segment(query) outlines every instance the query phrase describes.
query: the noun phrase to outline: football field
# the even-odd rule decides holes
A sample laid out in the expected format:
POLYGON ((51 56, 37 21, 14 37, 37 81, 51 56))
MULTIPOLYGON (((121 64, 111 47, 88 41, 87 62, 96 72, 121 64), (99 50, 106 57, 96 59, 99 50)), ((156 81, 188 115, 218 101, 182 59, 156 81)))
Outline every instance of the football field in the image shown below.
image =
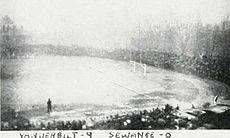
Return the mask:
POLYGON ((155 107, 160 107, 169 104, 173 106, 179 105, 180 108, 191 108, 192 104, 196 106, 200 106, 206 102, 212 103, 214 86, 222 87, 221 84, 212 81, 204 80, 194 76, 186 75, 163 69, 150 66, 147 66, 147 73, 145 77, 143 74, 143 69, 137 67, 135 72, 133 72, 133 65, 128 62, 90 57, 75 57, 53 56, 42 56, 32 59, 26 59, 19 71, 19 74, 16 83, 8 83, 15 89, 19 103, 17 108, 20 110, 27 110, 31 120, 70 119, 84 118, 90 116, 100 116, 125 112, 132 110, 147 109, 155 107), (53 106, 53 112, 49 116, 46 112, 46 103, 48 98, 51 99, 53 106))

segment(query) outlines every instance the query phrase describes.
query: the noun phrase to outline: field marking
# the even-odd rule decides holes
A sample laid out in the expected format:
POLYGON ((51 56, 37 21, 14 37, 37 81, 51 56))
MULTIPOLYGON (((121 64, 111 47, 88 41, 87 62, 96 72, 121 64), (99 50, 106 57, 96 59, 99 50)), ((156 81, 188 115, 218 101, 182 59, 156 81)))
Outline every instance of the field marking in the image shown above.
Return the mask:
MULTIPOLYGON (((107 77, 106 78, 104 74, 106 74, 106 73, 96 68, 94 68, 90 66, 87 67, 90 69, 96 71, 101 74, 101 78, 104 78, 109 81, 113 84, 122 88, 130 91, 131 92, 135 93, 136 94, 143 94, 141 93, 140 92, 126 86, 121 84, 121 83, 116 82, 112 80, 107 77)), ((153 99, 153 97, 151 97, 148 95, 143 95, 150 99, 153 99)))

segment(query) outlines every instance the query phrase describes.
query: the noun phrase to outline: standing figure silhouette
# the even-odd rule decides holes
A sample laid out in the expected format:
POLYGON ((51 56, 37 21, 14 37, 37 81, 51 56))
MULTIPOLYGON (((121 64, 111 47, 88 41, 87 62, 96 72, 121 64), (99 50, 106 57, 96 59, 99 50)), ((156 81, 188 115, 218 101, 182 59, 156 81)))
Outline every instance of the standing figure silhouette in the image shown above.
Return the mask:
POLYGON ((52 110, 52 102, 49 97, 47 104, 47 111, 49 114, 52 110))

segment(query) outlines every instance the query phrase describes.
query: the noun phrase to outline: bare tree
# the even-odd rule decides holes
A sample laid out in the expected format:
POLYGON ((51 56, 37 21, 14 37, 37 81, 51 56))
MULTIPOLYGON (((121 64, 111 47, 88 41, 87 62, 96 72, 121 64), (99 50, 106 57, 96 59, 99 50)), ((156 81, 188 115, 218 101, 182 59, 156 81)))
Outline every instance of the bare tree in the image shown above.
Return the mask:
POLYGON ((195 37, 195 25, 191 24, 187 25, 189 24, 182 24, 180 25, 176 25, 174 29, 175 37, 174 37, 176 44, 175 43, 175 48, 177 52, 180 56, 183 56, 187 54, 190 54, 195 45, 189 45, 190 42, 194 40, 193 37, 195 37))
POLYGON ((27 37, 26 36, 23 31, 23 27, 17 27, 9 16, 5 15, 7 16, 5 16, 1 18, 0 27, 0 37, 1 51, 1 55, 4 56, 8 57, 13 55, 15 51, 15 49, 19 46, 23 45, 24 44, 27 37))

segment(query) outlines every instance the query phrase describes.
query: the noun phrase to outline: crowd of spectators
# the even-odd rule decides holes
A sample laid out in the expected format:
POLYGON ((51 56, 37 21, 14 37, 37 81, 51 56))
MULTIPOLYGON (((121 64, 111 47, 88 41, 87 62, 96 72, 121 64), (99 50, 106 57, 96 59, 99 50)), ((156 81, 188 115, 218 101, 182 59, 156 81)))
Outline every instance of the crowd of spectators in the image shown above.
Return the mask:
POLYGON ((230 111, 227 112, 219 118, 216 118, 208 114, 205 114, 201 116, 195 116, 192 118, 182 117, 177 115, 178 111, 180 111, 179 107, 174 108, 167 104, 164 108, 160 109, 161 108, 154 108, 151 110, 146 110, 120 115, 119 114, 107 116, 102 119, 91 118, 90 121, 83 120, 61 121, 56 121, 38 122, 34 123, 27 120, 21 117, 17 117, 9 122, 1 122, 1 129, 4 130, 93 130, 134 130, 152 130, 150 129, 157 130, 168 129, 172 130, 177 129, 181 130, 186 129, 223 129, 230 128, 229 117, 230 111))

